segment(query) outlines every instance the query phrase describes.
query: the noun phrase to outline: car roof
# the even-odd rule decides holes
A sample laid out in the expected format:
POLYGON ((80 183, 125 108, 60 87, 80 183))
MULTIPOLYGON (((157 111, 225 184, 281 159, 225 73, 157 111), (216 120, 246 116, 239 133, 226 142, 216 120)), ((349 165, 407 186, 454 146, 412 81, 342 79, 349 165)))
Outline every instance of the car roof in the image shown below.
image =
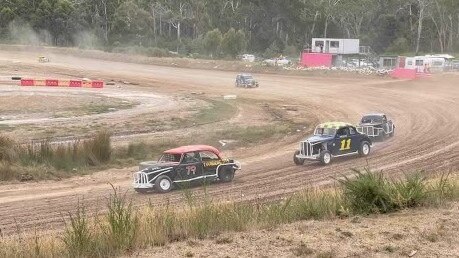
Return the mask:
POLYGON ((237 75, 241 76, 252 76, 252 75, 247 73, 244 73, 240 74, 237 75))
POLYGON ((319 128, 327 128, 338 129, 349 126, 352 126, 352 124, 344 122, 324 122, 326 123, 322 123, 317 126, 319 128))
POLYGON ((386 114, 382 113, 369 113, 367 114, 362 115, 364 116, 383 116, 386 114))
POLYGON ((215 147, 206 145, 189 145, 187 146, 183 146, 176 148, 164 151, 164 153, 169 154, 181 154, 191 152, 204 151, 208 151, 213 153, 220 157, 220 152, 215 147))

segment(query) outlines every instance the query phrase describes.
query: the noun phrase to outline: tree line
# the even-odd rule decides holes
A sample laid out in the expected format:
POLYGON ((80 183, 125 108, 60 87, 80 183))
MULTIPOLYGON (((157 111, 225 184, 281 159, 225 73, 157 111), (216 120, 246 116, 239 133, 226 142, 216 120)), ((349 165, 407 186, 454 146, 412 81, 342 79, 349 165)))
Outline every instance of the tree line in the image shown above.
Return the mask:
POLYGON ((359 38, 362 45, 371 46, 376 53, 459 52, 459 0, 453 0, 197 0, 0 0, 0 38, 1 42, 22 43, 38 42, 58 46, 74 46, 110 49, 128 47, 135 47, 141 49, 153 49, 154 54, 167 54, 160 51, 165 49, 185 54, 195 53, 213 56, 235 56, 243 51, 258 53, 270 56, 283 53, 297 55, 298 51, 310 44, 312 37, 359 38))

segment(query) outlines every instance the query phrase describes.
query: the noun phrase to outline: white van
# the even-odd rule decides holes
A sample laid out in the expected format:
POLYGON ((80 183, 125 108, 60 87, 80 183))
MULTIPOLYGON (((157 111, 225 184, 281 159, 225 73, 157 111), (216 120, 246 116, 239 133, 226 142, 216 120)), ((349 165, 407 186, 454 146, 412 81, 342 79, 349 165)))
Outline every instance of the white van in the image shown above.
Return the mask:
POLYGON ((255 60, 255 56, 250 54, 245 54, 242 56, 242 60, 246 62, 254 62, 255 60))

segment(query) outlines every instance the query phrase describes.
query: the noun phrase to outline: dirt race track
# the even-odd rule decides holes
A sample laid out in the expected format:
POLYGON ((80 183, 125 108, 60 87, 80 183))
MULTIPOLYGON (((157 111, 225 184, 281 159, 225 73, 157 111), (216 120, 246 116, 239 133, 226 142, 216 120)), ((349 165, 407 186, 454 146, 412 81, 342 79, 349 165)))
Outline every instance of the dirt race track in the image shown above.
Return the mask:
MULTIPOLYGON (((420 81, 398 81, 387 79, 345 78, 257 74, 261 87, 251 90, 234 88, 235 72, 189 69, 81 58, 55 54, 47 64, 38 64, 34 53, 24 52, 0 51, 0 67, 19 75, 24 73, 44 76, 59 75, 73 75, 83 77, 132 81, 142 85, 118 89, 112 86, 102 90, 97 94, 123 96, 122 90, 140 92, 147 94, 157 94, 162 99, 178 95, 188 95, 192 92, 204 92, 211 96, 220 96, 224 94, 236 94, 240 97, 268 102, 280 102, 296 105, 307 114, 307 119, 313 123, 333 120, 357 122, 361 115, 368 112, 386 112, 396 123, 395 137, 374 146, 368 159, 351 158, 337 159, 330 166, 324 167, 314 163, 307 163, 303 166, 295 166, 291 158, 297 145, 291 140, 264 144, 256 148, 226 152, 243 163, 243 170, 238 173, 232 184, 215 184, 208 187, 207 192, 212 199, 222 201, 242 201, 275 198, 309 187, 333 182, 333 177, 348 173, 350 168, 368 165, 373 169, 381 169, 391 175, 418 170, 424 170, 430 173, 452 170, 457 171, 459 160, 459 74, 444 74, 420 81)), ((0 185, 0 228, 4 235, 17 231, 17 226, 24 232, 62 228, 63 216, 74 208, 81 198, 90 211, 104 210, 105 198, 112 192, 109 183, 126 190, 137 206, 149 201, 155 205, 178 204, 184 201, 183 194, 177 191, 166 194, 139 195, 130 189, 132 168, 103 171, 89 176, 55 181, 0 185)), ((242 118, 233 120, 242 124, 251 118, 251 113, 242 111, 242 118)), ((192 190, 197 197, 204 194, 202 188, 198 187, 192 190)))

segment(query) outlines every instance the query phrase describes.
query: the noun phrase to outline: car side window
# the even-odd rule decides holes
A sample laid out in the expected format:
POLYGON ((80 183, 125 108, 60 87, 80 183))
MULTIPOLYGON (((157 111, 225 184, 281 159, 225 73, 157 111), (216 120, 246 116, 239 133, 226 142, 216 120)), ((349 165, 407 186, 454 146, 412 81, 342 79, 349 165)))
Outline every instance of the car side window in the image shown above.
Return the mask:
POLYGON ((355 129, 353 127, 349 127, 349 134, 351 135, 355 135, 356 133, 355 129))
POLYGON ((201 161, 200 158, 199 153, 195 152, 191 152, 189 153, 185 153, 183 158, 182 161, 183 164, 196 163, 201 161))
POLYGON ((342 136, 347 136, 348 134, 348 128, 342 128, 338 130, 337 135, 342 136))
POLYGON ((200 152, 200 156, 202 160, 202 161, 211 160, 217 160, 219 159, 217 155, 211 152, 207 151, 202 151, 204 152, 200 152))

